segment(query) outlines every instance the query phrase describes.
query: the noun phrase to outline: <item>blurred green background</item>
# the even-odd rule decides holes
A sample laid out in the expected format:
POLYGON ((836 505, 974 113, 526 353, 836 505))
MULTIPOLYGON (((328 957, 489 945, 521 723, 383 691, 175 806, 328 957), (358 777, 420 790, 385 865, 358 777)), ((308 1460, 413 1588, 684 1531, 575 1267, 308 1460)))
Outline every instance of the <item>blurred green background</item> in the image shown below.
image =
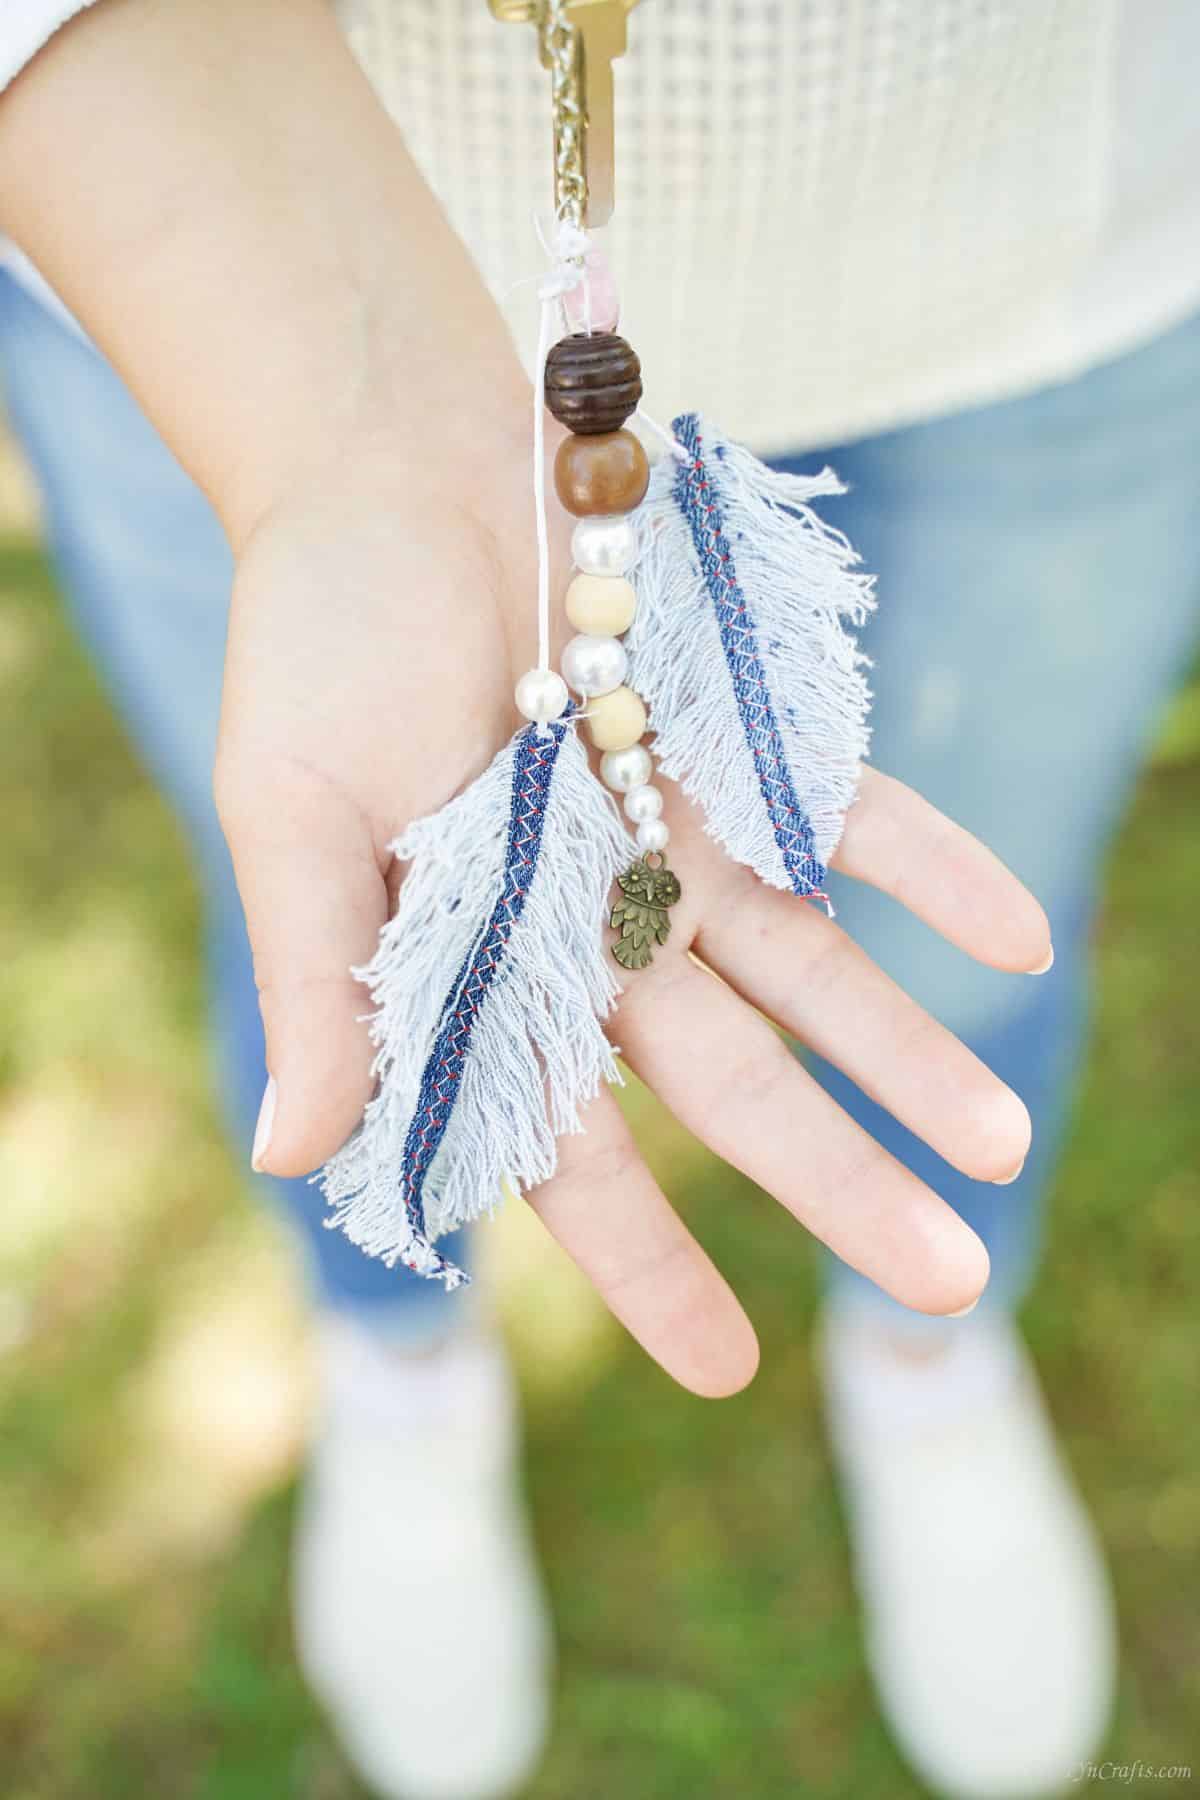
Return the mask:
MULTIPOLYGON (((303 1308, 291 1252, 224 1144, 211 1090, 198 953, 198 904, 179 831, 137 767, 60 615, 18 469, 0 454, 0 1790, 5 1799, 348 1800, 360 1793, 292 1666, 285 1554, 310 1385, 303 1308)), ((745 1301, 763 1337, 763 1370, 748 1394, 715 1406, 682 1394, 632 1347, 523 1209, 511 1207, 488 1241, 527 1391, 530 1490, 561 1629, 560 1723, 531 1800, 910 1796, 917 1793, 873 1712, 808 1353, 818 1284, 815 1254, 777 1207, 727 1175, 635 1094, 658 1172, 745 1301)), ((1027 1321, 1068 1450, 1112 1554, 1125 1644, 1114 1757, 1200 1765, 1200 1427, 1195 1287, 1200 1245, 1200 684, 1172 712, 1112 866, 1097 948, 1100 981, 1094 1043, 1053 1208, 1048 1253, 1027 1321)))

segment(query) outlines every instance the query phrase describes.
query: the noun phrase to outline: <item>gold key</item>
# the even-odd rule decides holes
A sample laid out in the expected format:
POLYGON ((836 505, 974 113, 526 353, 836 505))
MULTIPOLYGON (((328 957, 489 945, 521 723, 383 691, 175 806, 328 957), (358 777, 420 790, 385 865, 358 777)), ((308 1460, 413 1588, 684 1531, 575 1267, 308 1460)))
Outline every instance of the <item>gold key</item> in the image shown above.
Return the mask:
POLYGON ((614 199, 614 144, 613 61, 625 52, 627 41, 626 15, 636 0, 576 0, 566 8, 568 17, 579 33, 582 89, 585 113, 584 162, 587 191, 586 225, 594 228, 605 224, 611 216, 614 199))
POLYGON ((578 210, 579 222, 591 227, 604 225, 612 214, 614 189, 613 60, 624 52, 627 40, 626 19, 636 0, 488 0, 493 15, 501 20, 531 22, 538 24, 541 55, 554 80, 556 203, 569 214, 578 210))

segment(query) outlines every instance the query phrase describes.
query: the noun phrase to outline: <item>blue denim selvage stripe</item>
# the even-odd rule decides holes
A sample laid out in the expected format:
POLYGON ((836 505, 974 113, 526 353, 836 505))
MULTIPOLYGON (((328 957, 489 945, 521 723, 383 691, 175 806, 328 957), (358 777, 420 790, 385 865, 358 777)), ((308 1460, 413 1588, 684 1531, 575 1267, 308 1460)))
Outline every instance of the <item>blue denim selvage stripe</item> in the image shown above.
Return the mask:
POLYGON ((726 532, 715 489, 705 463, 699 417, 686 413, 673 420, 673 434, 689 452, 689 461, 680 465, 672 493, 687 522, 717 623, 738 709, 768 815, 792 889, 799 896, 821 895, 827 874, 816 854, 811 823, 797 796, 761 658, 754 615, 738 581, 732 547, 726 532))
POLYGON ((568 725, 562 721, 550 724, 547 736, 538 737, 538 726, 531 724, 518 735, 514 766, 502 892, 448 993, 438 1034, 423 1070, 418 1099, 405 1141, 400 1179, 406 1215, 415 1234, 425 1237, 423 1191, 428 1172, 452 1116, 479 1011, 500 970, 511 933, 521 915, 538 864, 552 776, 568 725))

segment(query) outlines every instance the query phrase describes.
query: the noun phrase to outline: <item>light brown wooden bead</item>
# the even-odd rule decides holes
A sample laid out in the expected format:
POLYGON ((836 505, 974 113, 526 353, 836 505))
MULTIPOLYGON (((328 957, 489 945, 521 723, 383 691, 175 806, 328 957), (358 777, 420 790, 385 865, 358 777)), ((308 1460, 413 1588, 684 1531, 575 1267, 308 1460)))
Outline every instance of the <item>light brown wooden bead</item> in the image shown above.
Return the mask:
POLYGON ((624 429, 615 432, 588 436, 571 435, 564 439, 555 458, 555 486, 561 503, 571 513, 578 517, 625 513, 636 507, 644 496, 649 480, 649 466, 644 449, 634 434, 624 429))
POLYGON ((565 597, 565 609, 568 619, 576 631, 597 636, 619 636, 629 629, 636 612, 636 595, 629 581, 621 577, 597 576, 579 573, 569 583, 565 597))
POLYGON ((628 748, 637 743, 646 731, 647 717, 645 705, 640 696, 627 686, 620 686, 608 694, 586 701, 587 722, 593 743, 597 749, 603 752, 628 748))

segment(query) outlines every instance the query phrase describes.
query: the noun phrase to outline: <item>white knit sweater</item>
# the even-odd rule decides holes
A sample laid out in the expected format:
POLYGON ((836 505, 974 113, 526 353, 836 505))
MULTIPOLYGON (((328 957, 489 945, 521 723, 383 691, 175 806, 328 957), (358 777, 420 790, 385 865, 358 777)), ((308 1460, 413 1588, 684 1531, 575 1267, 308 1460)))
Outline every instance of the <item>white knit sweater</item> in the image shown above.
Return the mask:
MULTIPOLYGON (((617 68, 617 208, 606 238, 625 298, 624 329, 643 358, 650 409, 700 408, 763 451, 824 444, 1044 385, 1135 345, 1200 306, 1200 7, 1195 0, 647 0, 630 15, 630 51, 617 68)), ((533 329, 532 287, 515 287, 541 266, 530 217, 549 206, 548 89, 530 28, 494 23, 484 0, 337 0, 352 45, 527 346, 533 329)), ((79 1, 5 0, 0 8, 0 81, 79 1)))

